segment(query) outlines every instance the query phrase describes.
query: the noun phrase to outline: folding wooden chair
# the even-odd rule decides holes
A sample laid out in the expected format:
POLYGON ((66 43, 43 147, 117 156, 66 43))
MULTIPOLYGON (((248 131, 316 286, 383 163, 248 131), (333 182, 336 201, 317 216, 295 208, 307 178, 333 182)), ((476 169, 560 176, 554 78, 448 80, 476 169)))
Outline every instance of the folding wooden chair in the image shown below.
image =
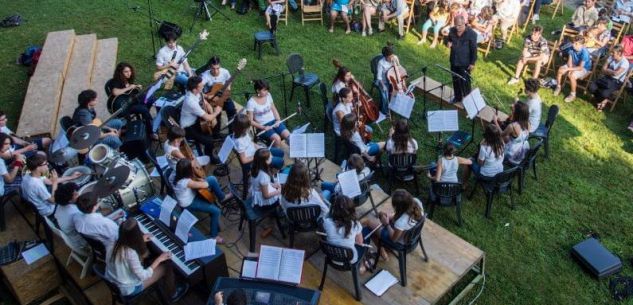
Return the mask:
POLYGON ((316 3, 312 5, 305 5, 303 0, 300 0, 301 13, 302 25, 304 25, 306 21, 320 21, 321 25, 323 25, 323 4, 324 0, 316 0, 316 3))
POLYGON ((609 46, 608 53, 610 53, 615 45, 621 44, 620 43, 624 33, 627 28, 628 24, 613 21, 612 34, 614 30, 618 33, 614 36, 612 36, 610 43, 609 41, 609 46))
POLYGON ((409 8, 409 13, 407 18, 406 18, 404 26, 405 30, 404 35, 408 34, 411 28, 412 22, 415 26, 415 22, 419 16, 415 16, 415 5, 417 1, 418 0, 406 0, 406 3, 409 8))
MULTIPOLYGON (((288 0, 286 0, 284 4, 284 9, 278 19, 278 22, 282 22, 282 20, 285 24, 286 26, 288 23, 288 10, 289 12, 288 4, 288 0)), ((304 0, 299 0, 302 1, 304 0)))
POLYGON ((608 100, 611 105, 610 107, 610 111, 612 112, 616 105, 618 101, 622 98, 626 97, 628 91, 626 90, 627 86, 631 81, 631 77, 633 77, 633 69, 629 69, 622 85, 608 100))
POLYGON ((484 58, 487 57, 491 49, 493 43, 495 39, 494 37, 495 37, 494 33, 497 26, 497 25, 496 21, 492 28, 490 36, 489 35, 488 40, 478 44, 478 51, 482 52, 484 58))
MULTIPOLYGON (((553 64, 557 48, 558 48, 557 41, 548 41, 548 47, 550 51, 550 53, 547 61, 545 65, 541 67, 541 69, 539 73, 539 77, 543 77, 547 76, 553 64)), ((532 65, 529 65, 525 64, 523 70, 521 73, 522 77, 526 73, 531 73, 532 69, 532 65)))
MULTIPOLYGON (((550 4, 541 6, 541 11, 542 11, 544 7, 554 7, 554 10, 552 14, 552 19, 555 17, 558 10, 560 7, 560 13, 561 17, 564 13, 563 11, 565 6, 564 4, 564 0, 555 0, 550 4)), ((535 1, 531 0, 527 17, 526 18, 525 22, 523 25, 523 31, 525 31, 527 27, 530 23, 532 19, 535 3, 535 1)))

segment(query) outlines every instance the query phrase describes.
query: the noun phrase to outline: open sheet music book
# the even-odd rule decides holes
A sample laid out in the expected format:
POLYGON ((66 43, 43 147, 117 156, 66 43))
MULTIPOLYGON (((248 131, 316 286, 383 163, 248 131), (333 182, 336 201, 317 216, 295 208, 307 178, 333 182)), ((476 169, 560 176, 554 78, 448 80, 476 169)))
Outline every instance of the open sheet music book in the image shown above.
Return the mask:
POLYGON ((365 285, 371 292, 380 297, 392 286, 398 283, 398 279, 392 275, 389 271, 383 269, 371 278, 365 285))
POLYGON ((247 259, 243 261, 242 268, 241 277, 246 278, 251 278, 260 279, 283 282, 292 284, 299 285, 301 280, 305 251, 293 249, 262 245, 260 249, 259 257, 257 261, 247 259))
POLYGON ((472 120, 476 117, 479 112, 486 107, 486 104, 481 93, 479 88, 475 88, 474 90, 464 98, 462 102, 467 113, 467 117, 472 120))
POLYGON ((458 110, 439 110, 437 111, 428 111, 427 114, 428 128, 428 132, 436 132, 455 131, 459 130, 458 117, 458 110))
POLYGON ((290 134, 290 158, 321 158, 325 156, 324 135, 323 133, 305 133, 301 134, 290 134))

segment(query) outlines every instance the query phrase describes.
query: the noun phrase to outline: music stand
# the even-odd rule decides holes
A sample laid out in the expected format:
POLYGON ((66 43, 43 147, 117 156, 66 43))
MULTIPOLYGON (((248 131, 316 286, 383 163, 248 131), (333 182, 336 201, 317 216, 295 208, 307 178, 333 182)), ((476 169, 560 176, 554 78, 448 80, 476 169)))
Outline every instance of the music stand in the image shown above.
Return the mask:
POLYGON ((190 32, 192 32, 193 27, 197 19, 201 17, 202 13, 207 18, 205 19, 211 21, 214 15, 218 13, 223 16, 228 20, 231 21, 230 17, 223 13, 212 1, 204 0, 194 0, 194 2, 199 2, 198 7, 192 21, 190 28, 190 32), (212 11, 211 13, 210 8, 212 11))

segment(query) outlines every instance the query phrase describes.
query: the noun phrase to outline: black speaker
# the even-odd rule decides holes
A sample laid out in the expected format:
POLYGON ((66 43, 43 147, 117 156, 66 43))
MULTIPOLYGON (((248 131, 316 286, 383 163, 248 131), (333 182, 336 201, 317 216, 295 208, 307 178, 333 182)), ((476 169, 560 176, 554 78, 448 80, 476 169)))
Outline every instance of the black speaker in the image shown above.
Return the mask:
POLYGON ((146 159, 145 154, 145 150, 147 146, 147 136, 145 126, 142 120, 138 119, 136 120, 132 120, 127 122, 126 126, 126 130, 122 138, 123 145, 121 146, 120 151, 124 153, 127 157, 130 160, 138 158, 145 162, 146 159))
POLYGON ((163 39, 165 40, 166 39, 166 35, 168 32, 172 32, 176 34, 177 38, 180 38, 182 34, 182 28, 179 26, 177 24, 165 21, 162 21, 159 27, 158 32, 159 36, 163 39))

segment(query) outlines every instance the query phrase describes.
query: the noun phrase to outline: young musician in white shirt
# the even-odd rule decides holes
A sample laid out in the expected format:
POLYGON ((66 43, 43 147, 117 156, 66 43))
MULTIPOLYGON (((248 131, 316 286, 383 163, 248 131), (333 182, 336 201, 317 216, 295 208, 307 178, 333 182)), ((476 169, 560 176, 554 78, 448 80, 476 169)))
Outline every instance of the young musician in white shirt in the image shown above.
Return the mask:
POLYGON ((142 233, 135 218, 129 218, 121 224, 118 233, 120 237, 109 254, 106 263, 106 276, 108 280, 117 285, 123 297, 130 297, 138 294, 148 287, 160 280, 165 293, 171 303, 176 302, 182 298, 188 290, 189 286, 186 282, 177 286, 175 281, 174 274, 172 267, 168 262, 171 258, 171 252, 164 252, 154 258, 150 266, 144 268, 142 261, 149 257, 150 253, 146 243, 150 241, 151 235, 142 233))
MULTIPOLYGON (((206 93, 210 90, 213 85, 218 84, 224 85, 231 77, 231 75, 229 71, 221 66, 221 62, 219 56, 212 56, 209 60, 207 64, 209 69, 205 71, 200 75, 205 85, 204 92, 206 93)), ((228 122, 235 117, 236 112, 236 108, 233 99, 229 98, 225 101, 222 109, 226 112, 228 122)), ((219 133, 220 129, 220 124, 217 124, 214 130, 214 134, 219 133)), ((232 127, 232 124, 229 124, 229 133, 232 127)), ((231 88, 231 84, 225 89, 230 90, 231 88)))
POLYGON ((269 150, 265 148, 261 148, 256 151, 253 161, 251 172, 251 181, 250 185, 253 205, 263 207, 274 206, 278 205, 281 192, 281 185, 278 183, 273 181, 271 168, 272 156, 269 150))
MULTIPOLYGON (((255 143, 249 133, 251 126, 251 122, 249 118, 246 114, 240 113, 235 118, 233 132, 234 149, 240 159, 241 164, 249 171, 250 171, 252 163, 254 159, 255 153, 259 148, 267 148, 256 143, 255 143)), ((284 166, 284 150, 275 147, 271 147, 269 150, 272 156, 271 166, 279 170, 284 166)))
POLYGON ((171 67, 177 70, 177 73, 175 77, 175 82, 183 87, 187 85, 188 78, 194 75, 194 74, 186 58, 181 65, 178 65, 178 61, 186 54, 183 48, 177 44, 178 36, 173 32, 167 32, 165 36, 165 45, 158 52, 156 56, 156 66, 158 71, 163 71, 171 67))
POLYGON ((99 210, 100 206, 96 198, 89 192, 79 196, 77 200, 77 206, 82 213, 74 218, 75 228, 77 232, 84 236, 98 241, 102 243, 107 253, 110 253, 115 243, 119 237, 119 231, 117 223, 113 220, 102 215, 99 210))
POLYGON ((284 211, 292 207, 299 207, 312 206, 316 205, 320 207, 321 212, 319 217, 324 217, 329 211, 329 206, 326 204, 317 190, 311 187, 311 181, 309 173, 309 169, 304 163, 297 159, 290 170, 287 181, 282 187, 280 204, 284 211))
POLYGON ((357 147, 361 155, 366 158, 372 162, 379 161, 379 154, 383 151, 385 146, 385 142, 365 142, 359 132, 358 125, 358 120, 357 116, 353 113, 349 113, 344 116, 341 122, 341 137, 345 140, 350 142, 357 147))
POLYGON ((382 53, 383 57, 379 61, 377 65, 376 80, 382 91, 381 102, 380 109, 382 113, 387 114, 388 110, 389 96, 391 96, 391 86, 387 77, 387 71, 392 68, 395 64, 399 64, 399 59, 394 53, 393 48, 390 44, 382 48, 382 53))
POLYGON ((254 80, 254 88, 257 94, 249 99, 246 106, 246 110, 251 120, 251 124, 258 129, 258 131, 265 131, 261 136, 261 137, 272 141, 274 146, 280 148, 285 145, 281 140, 288 140, 290 133, 283 122, 281 122, 281 118, 269 91, 270 87, 266 81, 262 80, 254 80))
MULTIPOLYGON (((16 136, 14 132, 7 127, 8 119, 6 113, 0 109, 0 133, 4 133, 8 135, 12 138, 12 144, 14 147, 9 151, 13 154, 25 154, 26 158, 33 154, 38 150, 42 151, 46 151, 52 141, 50 137, 41 137, 33 140, 33 143, 30 143, 16 136)), ((5 160, 9 160, 8 156, 1 155, 5 160)))
POLYGON ((411 154, 415 154, 418 149, 418 144, 416 140, 411 136, 410 131, 410 127, 406 119, 397 119, 394 123, 389 133, 389 138, 385 145, 385 150, 390 154, 400 154, 404 153, 411 154))
POLYGON ((336 93, 336 103, 332 112, 332 121, 333 129, 336 135, 341 136, 340 129, 341 122, 344 116, 352 112, 354 107, 353 102, 354 99, 352 90, 348 88, 344 87, 336 93))
POLYGON ((85 255, 89 254, 89 246, 83 237, 79 234, 75 228, 75 217, 81 214, 76 204, 77 199, 79 195, 78 191, 79 187, 74 182, 68 182, 60 185, 57 192, 55 194, 55 201, 57 205, 54 215, 60 230, 68 237, 68 241, 74 249, 83 249, 85 255))
MULTIPOLYGON (((368 177, 371 172, 370 168, 365 166, 365 162, 361 156, 357 154, 352 154, 346 161, 345 168, 342 169, 343 171, 352 170, 352 169, 356 171, 358 181, 362 181, 364 179, 368 177)), ((329 201, 333 194, 341 192, 341 187, 339 183, 335 182, 323 181, 321 185, 322 195, 324 199, 329 201)))

